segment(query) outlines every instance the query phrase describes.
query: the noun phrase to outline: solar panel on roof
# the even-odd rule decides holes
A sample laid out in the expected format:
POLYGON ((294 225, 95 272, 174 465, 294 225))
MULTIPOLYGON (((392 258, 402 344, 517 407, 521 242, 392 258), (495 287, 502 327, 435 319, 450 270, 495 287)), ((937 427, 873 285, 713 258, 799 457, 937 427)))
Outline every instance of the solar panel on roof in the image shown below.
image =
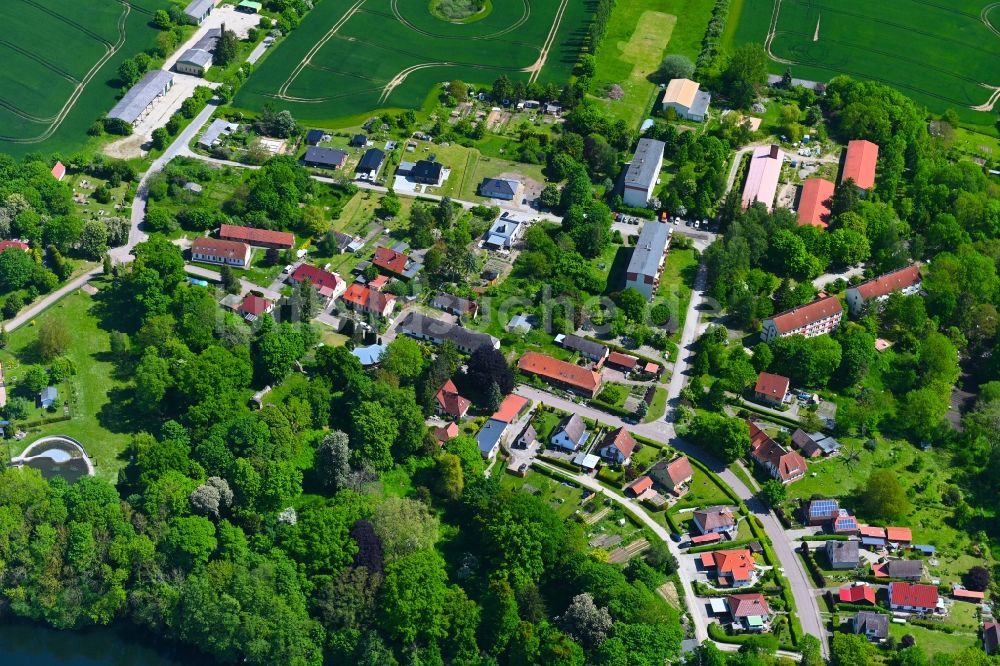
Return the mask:
POLYGON ((813 515, 823 515, 831 513, 837 508, 837 504, 835 500, 815 500, 810 507, 810 513, 813 515))

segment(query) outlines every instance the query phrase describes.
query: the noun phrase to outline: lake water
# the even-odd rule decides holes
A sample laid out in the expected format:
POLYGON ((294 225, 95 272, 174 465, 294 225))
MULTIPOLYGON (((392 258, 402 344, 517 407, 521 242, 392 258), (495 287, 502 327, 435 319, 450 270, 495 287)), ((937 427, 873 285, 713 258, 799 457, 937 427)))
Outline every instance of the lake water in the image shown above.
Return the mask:
POLYGON ((210 661, 198 658, 167 656, 148 644, 137 641, 134 637, 135 630, 129 627, 105 628, 79 632, 57 631, 39 624, 15 622, 0 624, 0 664, 7 666, 187 666, 195 665, 210 666, 210 661))

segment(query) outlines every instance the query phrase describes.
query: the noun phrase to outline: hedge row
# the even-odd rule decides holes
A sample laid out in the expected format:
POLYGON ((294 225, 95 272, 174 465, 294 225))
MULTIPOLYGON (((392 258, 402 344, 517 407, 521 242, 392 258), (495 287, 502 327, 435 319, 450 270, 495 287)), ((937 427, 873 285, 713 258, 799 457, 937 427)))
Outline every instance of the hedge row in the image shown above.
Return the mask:
POLYGON ((702 48, 696 63, 697 72, 696 77, 703 78, 706 72, 713 69, 720 54, 719 49, 719 42, 726 26, 730 5, 730 0, 716 0, 712 18, 709 23, 702 44, 702 48))
POLYGON ((691 554, 736 548, 747 545, 758 540, 756 539, 746 539, 721 543, 710 544, 703 546, 698 546, 687 549, 687 553, 691 554))
POLYGON ((814 583, 819 588, 824 588, 828 585, 825 576, 815 561, 813 554, 811 551, 804 553, 799 549, 799 554, 806 564, 806 568, 812 578, 814 583))
POLYGON ((800 423, 796 420, 789 417, 780 416, 750 403, 743 402, 738 404, 738 408, 757 414, 769 420, 778 424, 796 428, 800 428, 800 423))

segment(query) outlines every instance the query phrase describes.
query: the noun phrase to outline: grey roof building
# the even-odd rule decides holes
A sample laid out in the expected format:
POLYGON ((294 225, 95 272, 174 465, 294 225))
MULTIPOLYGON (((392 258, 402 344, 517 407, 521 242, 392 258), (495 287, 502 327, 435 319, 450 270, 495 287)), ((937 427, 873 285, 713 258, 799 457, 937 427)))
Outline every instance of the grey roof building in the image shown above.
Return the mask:
POLYGON ((832 540, 826 542, 825 546, 826 554, 832 569, 855 569, 859 564, 859 541, 840 541, 832 540))
POLYGON ((476 436, 477 443, 482 456, 487 459, 491 458, 496 455, 502 442, 509 424, 495 419, 489 419, 476 436))
POLYGON ((135 125, 143 116, 159 97, 163 96, 173 86, 174 74, 160 69, 156 69, 146 73, 123 97, 108 113, 108 118, 118 119, 130 124, 135 125))
POLYGON ((344 150, 314 146, 310 146, 303 158, 303 163, 308 166, 331 168, 339 168, 346 162, 347 154, 344 150))
POLYGON ((670 225, 656 221, 647 221, 641 231, 626 271, 625 288, 633 288, 643 294, 647 299, 651 299, 657 290, 672 232, 670 225))
POLYGON ((665 147, 663 142, 647 138, 641 138, 638 143, 634 156, 626 172, 624 183, 623 200, 626 205, 636 207, 646 207, 648 201, 651 197, 661 169, 665 147))
POLYGON ((852 621, 852 629, 855 634, 863 634, 871 640, 882 640, 888 638, 889 632, 889 616, 883 613, 868 611, 862 611, 855 614, 852 621))
POLYGON ((486 235, 485 245, 497 249, 510 249, 517 241, 527 228, 527 223, 510 216, 508 212, 504 212, 491 226, 486 235))
POLYGON ((438 309, 460 317, 468 315, 474 318, 478 316, 479 307, 476 302, 444 292, 441 292, 435 296, 432 302, 432 306, 438 309))
POLYGON ((492 336, 467 329, 459 325, 428 317, 416 312, 410 311, 398 326, 398 330, 412 337, 440 344, 446 341, 452 342, 460 351, 470 354, 482 346, 489 345, 495 349, 499 349, 499 340, 492 336))
POLYGON ((238 130, 240 125, 228 121, 224 119, 215 119, 202 134, 198 141, 198 146, 208 149, 212 147, 218 143, 223 135, 228 135, 238 130))
POLYGON ((356 173, 367 178, 374 179, 382 165, 385 158, 385 152, 377 148, 370 148, 363 155, 356 169, 356 173))
POLYGON ((711 100, 711 94, 706 91, 699 91, 696 94, 689 113, 692 118, 703 118, 706 116, 711 100))
POLYGON ((50 386, 43 389, 38 395, 37 401, 39 406, 46 409, 50 408, 58 397, 58 390, 54 387, 50 386))
POLYGON ((573 451, 579 450, 586 442, 589 437, 589 434, 584 421, 578 414, 572 414, 564 418, 553 432, 550 439, 551 443, 566 450, 573 451))
POLYGON ((218 42, 221 38, 221 29, 211 29, 189 49, 184 52, 175 63, 176 70, 181 73, 203 76, 205 72, 212 66, 214 58, 213 54, 218 42))
POLYGON ((188 4, 184 10, 185 15, 189 21, 195 24, 201 24, 204 20, 211 12, 215 4, 215 0, 194 0, 188 4))
POLYGON ((409 174, 409 178, 414 182, 435 185, 439 185, 442 180, 443 167, 441 163, 424 160, 418 160, 414 165, 409 174))
POLYGON ((889 560, 885 570, 890 578, 917 580, 923 578, 924 568, 923 562, 919 560, 911 560, 896 559, 889 560))
POLYGON ((561 334, 556 336, 555 342, 565 348, 579 352, 582 355, 594 361, 600 361, 607 358, 609 351, 608 347, 597 342, 572 334, 565 335, 561 334))
POLYGON ((495 178, 484 178, 479 188, 479 192, 480 196, 510 201, 516 197, 521 185, 518 181, 509 179, 495 178))

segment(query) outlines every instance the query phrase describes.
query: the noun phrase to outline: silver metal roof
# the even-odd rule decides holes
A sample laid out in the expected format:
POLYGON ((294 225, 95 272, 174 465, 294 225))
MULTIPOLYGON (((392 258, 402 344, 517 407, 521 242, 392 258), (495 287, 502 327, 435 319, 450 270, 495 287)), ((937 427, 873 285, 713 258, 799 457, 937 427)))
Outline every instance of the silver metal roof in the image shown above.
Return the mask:
POLYGON ((655 182, 658 175, 665 146, 663 142, 643 137, 638 143, 634 157, 627 171, 624 185, 645 189, 655 182))
POLYGON ((146 73, 141 80, 132 87, 125 95, 111 110, 108 114, 108 118, 117 118, 129 123, 134 123, 152 102, 166 90, 172 83, 174 75, 161 69, 157 69, 146 73))
POLYGON ((184 11, 186 15, 192 18, 200 20, 210 9, 214 7, 215 0, 194 0, 188 4, 184 11))
POLYGON ((647 221, 641 231, 626 272, 641 275, 656 275, 659 269, 660 261, 667 246, 671 228, 668 224, 655 221, 647 221))

